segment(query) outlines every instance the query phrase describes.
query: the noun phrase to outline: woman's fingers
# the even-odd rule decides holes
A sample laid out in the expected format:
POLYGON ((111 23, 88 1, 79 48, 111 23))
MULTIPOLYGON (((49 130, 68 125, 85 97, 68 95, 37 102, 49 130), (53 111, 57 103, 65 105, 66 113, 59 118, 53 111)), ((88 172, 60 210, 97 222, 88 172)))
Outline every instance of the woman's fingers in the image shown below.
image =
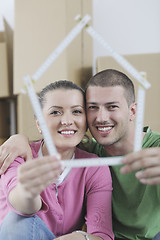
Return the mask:
POLYGON ((32 194, 37 195, 48 186, 57 180, 57 179, 61 173, 62 170, 61 165, 59 160, 52 156, 48 156, 40 158, 36 159, 32 160, 34 161, 29 161, 20 166, 18 172, 18 182, 22 185, 24 189, 32 194))

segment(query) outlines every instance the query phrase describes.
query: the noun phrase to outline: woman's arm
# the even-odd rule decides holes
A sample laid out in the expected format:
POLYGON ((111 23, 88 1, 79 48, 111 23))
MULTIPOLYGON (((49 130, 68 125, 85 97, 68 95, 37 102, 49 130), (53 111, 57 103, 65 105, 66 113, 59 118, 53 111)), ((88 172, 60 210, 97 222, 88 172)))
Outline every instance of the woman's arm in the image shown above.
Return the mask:
POLYGON ((84 232, 75 231, 69 234, 64 235, 58 238, 55 239, 58 240, 83 240, 87 239, 92 240, 112 240, 114 239, 114 235, 112 229, 112 223, 111 204, 112 188, 112 184, 110 172, 108 167, 101 167, 99 168, 90 168, 87 170, 86 179, 86 194, 85 198, 86 204, 86 209, 87 213, 86 216, 87 232, 87 236, 84 235, 84 232))
POLYGON ((19 134, 18 134, 11 136, 9 139, 0 146, 0 175, 5 172, 10 165, 14 160, 16 157, 20 156, 27 161, 27 160, 32 158, 32 153, 29 145, 29 141, 27 137, 23 135, 19 134))
POLYGON ((61 165, 59 160, 52 156, 45 156, 47 157, 43 157, 35 159, 31 161, 28 161, 21 165, 18 169, 18 182, 15 188, 10 192, 9 197, 9 201, 13 208, 14 208, 19 212, 23 214, 27 214, 30 215, 35 213, 40 210, 42 204, 40 196, 40 193, 47 187, 56 180, 59 175, 61 171, 61 165))
POLYGON ((92 175, 91 174, 92 169, 89 169, 88 173, 88 177, 86 185, 86 194, 87 200, 86 204, 87 213, 86 217, 87 231, 88 232, 90 233, 95 232, 97 236, 101 237, 102 239, 109 240, 114 239, 114 236, 112 228, 112 210, 111 206, 112 192, 112 181, 110 172, 108 167, 99 167, 96 172, 92 175))
POLYGON ((40 195, 36 195, 38 196, 32 198, 32 197, 29 198, 23 188, 19 185, 17 185, 16 188, 11 191, 9 195, 9 201, 13 208, 14 208, 19 212, 26 215, 30 215, 33 214, 37 212, 41 209, 42 205, 42 201, 41 200, 40 195))

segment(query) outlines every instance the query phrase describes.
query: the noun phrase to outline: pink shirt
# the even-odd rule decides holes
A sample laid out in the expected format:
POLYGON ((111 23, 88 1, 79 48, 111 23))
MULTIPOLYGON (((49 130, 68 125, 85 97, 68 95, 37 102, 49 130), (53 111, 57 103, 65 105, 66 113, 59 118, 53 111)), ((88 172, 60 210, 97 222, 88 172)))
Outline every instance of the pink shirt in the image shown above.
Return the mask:
MULTIPOLYGON (((101 237, 105 240, 114 239, 112 228, 111 202, 112 188, 112 183, 109 168, 107 167, 95 167, 77 168, 73 168, 61 184, 57 186, 58 198, 56 194, 56 185, 53 184, 46 188, 41 194, 43 205, 42 209, 36 214, 42 219, 53 233, 58 237, 65 234, 70 233, 76 230, 80 230, 85 221, 87 225, 87 232, 101 237)), ((2 175, 0 179, 0 225, 8 212, 12 210, 16 212, 9 203, 7 199, 10 192, 16 185, 17 181, 17 167, 25 161, 21 158, 17 158, 11 165, 4 175, 2 175)), ((76 148, 75 154, 75 158, 91 158, 98 157, 94 154, 91 154, 76 148)), ((30 144, 31 145, 33 156, 36 159, 40 146, 40 142, 30 144)))

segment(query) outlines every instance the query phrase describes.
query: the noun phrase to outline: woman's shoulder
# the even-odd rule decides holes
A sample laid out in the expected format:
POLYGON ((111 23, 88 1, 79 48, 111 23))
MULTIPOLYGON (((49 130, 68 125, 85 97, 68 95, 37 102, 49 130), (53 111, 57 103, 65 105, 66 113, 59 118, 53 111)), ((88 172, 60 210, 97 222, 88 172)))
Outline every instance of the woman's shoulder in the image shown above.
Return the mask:
POLYGON ((33 157, 37 157, 38 152, 40 148, 42 141, 42 140, 39 141, 31 142, 30 145, 32 151, 33 157))
MULTIPOLYGON (((88 181, 90 179, 96 179, 97 183, 98 182, 102 180, 102 182, 106 181, 107 185, 107 188, 109 185, 111 189, 112 187, 112 182, 110 170, 108 166, 96 166, 92 167, 85 167, 83 171, 86 173, 88 181)), ((77 148, 76 147, 75 154, 75 159, 88 158, 97 158, 101 159, 95 154, 91 153, 89 153, 81 149, 77 148)), ((78 170, 79 172, 79 169, 78 170)))

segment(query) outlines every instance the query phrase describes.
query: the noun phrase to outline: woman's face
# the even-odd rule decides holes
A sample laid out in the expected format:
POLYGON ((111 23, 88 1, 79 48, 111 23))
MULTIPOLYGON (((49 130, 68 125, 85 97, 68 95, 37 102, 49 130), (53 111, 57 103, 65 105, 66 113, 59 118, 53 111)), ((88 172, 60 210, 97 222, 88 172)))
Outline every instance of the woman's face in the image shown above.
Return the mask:
POLYGON ((50 132, 52 136, 57 149, 66 150, 74 147, 79 144, 83 137, 86 131, 86 117, 85 110, 84 101, 82 93, 78 90, 74 89, 70 90, 58 89, 57 90, 49 91, 45 96, 45 102, 42 110, 48 127, 50 132))

